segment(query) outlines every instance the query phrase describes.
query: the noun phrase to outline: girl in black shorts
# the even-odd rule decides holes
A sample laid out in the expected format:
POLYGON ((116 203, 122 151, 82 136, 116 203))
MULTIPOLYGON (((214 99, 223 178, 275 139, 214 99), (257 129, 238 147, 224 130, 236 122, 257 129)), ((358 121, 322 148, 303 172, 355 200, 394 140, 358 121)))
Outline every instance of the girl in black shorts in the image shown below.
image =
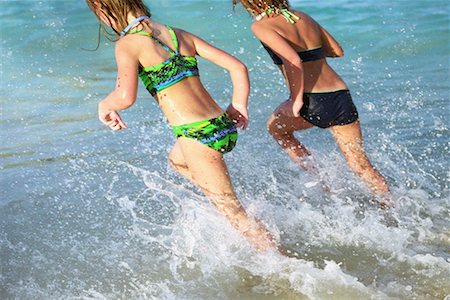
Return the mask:
POLYGON ((315 126, 329 129, 335 138, 351 169, 362 178, 375 194, 381 197, 380 204, 391 206, 389 199, 390 193, 389 188, 384 178, 372 165, 368 159, 363 147, 363 141, 357 111, 347 86, 338 74, 328 65, 326 57, 338 57, 343 56, 343 51, 335 39, 319 24, 305 13, 291 9, 286 0, 233 0, 234 5, 240 2, 254 17, 254 21, 251 27, 253 33, 261 42, 283 74, 285 78, 290 91, 290 98, 279 106, 270 117, 267 123, 267 128, 273 137, 289 155, 303 167, 308 170, 315 169, 308 162, 310 153, 306 147, 295 138, 294 132, 315 126))

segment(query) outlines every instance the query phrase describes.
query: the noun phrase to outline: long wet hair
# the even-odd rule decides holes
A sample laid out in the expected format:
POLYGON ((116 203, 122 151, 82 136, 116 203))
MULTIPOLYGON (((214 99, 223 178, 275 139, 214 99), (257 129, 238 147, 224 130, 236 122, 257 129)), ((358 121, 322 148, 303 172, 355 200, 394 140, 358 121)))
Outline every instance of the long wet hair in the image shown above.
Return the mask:
POLYGON ((290 7, 288 0, 232 0, 233 6, 234 7, 239 3, 241 3, 243 7, 253 15, 257 15, 267 11, 270 8, 273 14, 280 14, 281 9, 286 9, 290 7))
POLYGON ((100 33, 103 32, 106 38, 111 41, 117 41, 120 32, 128 26, 128 22, 127 17, 129 12, 135 15, 145 15, 150 17, 151 13, 147 6, 143 2, 142 0, 86 0, 86 3, 99 19, 99 37, 97 46, 95 50, 98 49, 100 42, 100 33), (103 23, 99 16, 99 12, 103 13, 110 23, 114 22, 117 28, 111 27, 113 33, 109 32, 103 23))

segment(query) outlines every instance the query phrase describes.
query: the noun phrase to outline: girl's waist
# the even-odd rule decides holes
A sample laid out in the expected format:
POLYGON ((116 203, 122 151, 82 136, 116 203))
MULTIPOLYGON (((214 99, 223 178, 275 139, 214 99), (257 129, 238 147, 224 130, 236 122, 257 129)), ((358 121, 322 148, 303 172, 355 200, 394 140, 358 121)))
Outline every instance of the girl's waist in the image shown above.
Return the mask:
POLYGON ((186 99, 178 99, 173 102, 169 101, 165 104, 161 105, 161 108, 168 121, 172 126, 176 126, 193 123, 201 121, 215 118, 219 116, 225 112, 212 100, 210 101, 186 101, 186 99), (181 103, 174 103, 176 102, 183 102, 181 103))
POLYGON ((312 76, 308 76, 305 72, 304 81, 304 93, 318 92, 335 91, 340 90, 344 90, 348 89, 346 84, 336 73, 336 76, 330 75, 332 76, 319 76, 315 78, 312 76))

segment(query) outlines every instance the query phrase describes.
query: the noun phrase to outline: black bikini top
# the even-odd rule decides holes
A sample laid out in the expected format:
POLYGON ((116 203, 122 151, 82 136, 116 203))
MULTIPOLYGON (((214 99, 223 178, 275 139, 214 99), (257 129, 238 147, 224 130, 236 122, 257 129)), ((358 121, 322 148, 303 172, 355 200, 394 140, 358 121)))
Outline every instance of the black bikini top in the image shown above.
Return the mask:
MULTIPOLYGON (((304 62, 308 62, 317 60, 325 58, 325 54, 324 54, 322 46, 320 46, 320 47, 297 52, 303 63, 304 62)), ((272 59, 275 65, 281 65, 283 64, 282 59, 271 50, 268 46, 261 42, 261 43, 272 59)))

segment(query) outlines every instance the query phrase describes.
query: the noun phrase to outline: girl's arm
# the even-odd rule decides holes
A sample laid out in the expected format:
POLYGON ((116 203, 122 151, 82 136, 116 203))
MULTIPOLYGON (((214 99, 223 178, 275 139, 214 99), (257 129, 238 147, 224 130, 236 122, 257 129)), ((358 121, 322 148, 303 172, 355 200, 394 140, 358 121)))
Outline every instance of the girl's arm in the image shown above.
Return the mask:
POLYGON ((283 108, 282 112, 287 115, 297 117, 299 116, 299 112, 303 104, 304 77, 302 63, 298 54, 283 37, 273 30, 269 28, 252 24, 252 30, 256 37, 269 47, 276 55, 280 57, 283 62, 284 69, 284 73, 290 92, 290 99, 283 108))
POLYGON ((278 67, 282 74, 285 79, 287 87, 288 85, 289 87, 288 77, 287 79, 286 71, 284 65, 280 64, 282 65, 278 65, 278 67))
POLYGON ((136 99, 137 93, 137 76, 138 63, 136 50, 123 40, 117 42, 115 52, 118 71, 115 90, 111 93, 99 103, 99 117, 100 121, 114 130, 122 129, 127 127, 121 119, 117 111, 126 109, 133 105, 136 99))
POLYGON ((194 43, 196 53, 200 56, 225 69, 229 71, 232 83, 233 91, 232 101, 227 110, 229 115, 239 128, 246 129, 248 125, 248 100, 250 89, 250 85, 248 73, 246 66, 240 61, 238 59, 222 50, 215 47, 209 44, 197 36, 190 34, 194 43))
POLYGON ((344 53, 342 48, 338 42, 334 39, 334 37, 321 26, 319 24, 319 27, 321 35, 322 43, 325 54, 328 57, 340 57, 344 56, 344 53))

